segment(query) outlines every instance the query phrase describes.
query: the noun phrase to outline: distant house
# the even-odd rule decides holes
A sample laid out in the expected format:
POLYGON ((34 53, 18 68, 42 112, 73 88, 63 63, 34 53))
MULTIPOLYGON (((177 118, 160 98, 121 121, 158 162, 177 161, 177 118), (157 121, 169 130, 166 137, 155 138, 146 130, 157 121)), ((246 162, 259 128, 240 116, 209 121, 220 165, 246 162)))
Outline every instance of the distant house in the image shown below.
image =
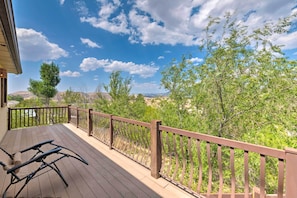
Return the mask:
POLYGON ((0 29, 1 27, 0 36, 0 142, 8 129, 7 122, 7 117, 8 113, 7 106, 7 88, 8 84, 7 79, 7 73, 21 74, 22 70, 20 62, 20 58, 17 39, 16 32, 14 17, 13 9, 11 0, 0 0, 0 29))

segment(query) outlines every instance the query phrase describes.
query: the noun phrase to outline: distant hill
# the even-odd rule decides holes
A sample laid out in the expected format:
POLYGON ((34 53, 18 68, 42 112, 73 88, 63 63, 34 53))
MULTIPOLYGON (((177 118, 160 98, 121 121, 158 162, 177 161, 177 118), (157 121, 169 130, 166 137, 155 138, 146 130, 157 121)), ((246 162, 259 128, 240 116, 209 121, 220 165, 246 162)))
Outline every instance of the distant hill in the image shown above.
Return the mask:
MULTIPOLYGON (((168 93, 152 93, 150 94, 143 94, 144 97, 147 103, 147 104, 151 104, 152 99, 159 97, 166 97, 170 94, 168 93)), ((36 96, 30 92, 28 91, 18 91, 7 95, 14 96, 21 96, 21 97, 25 99, 23 100, 35 98, 36 96)), ((93 100, 96 99, 97 94, 96 92, 92 92, 86 93, 81 92, 81 94, 85 96, 85 99, 89 102, 95 101, 93 100)), ((58 92, 54 98, 53 99, 54 101, 59 102, 63 100, 63 94, 66 92, 58 92)), ((111 99, 110 95, 107 93, 102 92, 101 94, 107 99, 111 99)))
MULTIPOLYGON (((20 96, 24 98, 25 99, 30 99, 36 97, 35 95, 28 91, 19 91, 12 93, 11 93, 7 95, 16 96, 20 96)), ((169 93, 144 93, 146 94, 141 94, 145 97, 151 98, 160 97, 165 97, 169 95, 169 93)), ((87 93, 81 93, 87 96, 88 98, 93 99, 95 98, 97 93, 95 92, 91 92, 87 93)), ((62 95, 66 92, 58 92, 54 98, 52 99, 57 100, 62 99, 62 95)), ((110 98, 109 94, 107 93, 102 92, 101 94, 107 98, 110 98)))
MULTIPOLYGON (((26 100, 27 99, 35 98, 36 96, 30 92, 28 91, 19 91, 17 92, 16 92, 8 94, 10 96, 20 96, 26 100)), ((93 92, 89 92, 91 93, 80 93, 83 94, 88 99, 93 100, 96 96, 97 93, 93 92)), ((63 97, 63 94, 66 92, 58 92, 54 98, 52 99, 56 101, 61 101, 63 97)), ((110 98, 109 94, 107 93, 101 93, 104 97, 109 98, 110 98)))
POLYGON ((17 91, 19 92, 15 92, 7 95, 12 96, 20 96, 25 99, 30 99, 36 97, 35 95, 28 91, 17 91))
POLYGON ((146 97, 150 98, 163 97, 167 97, 169 94, 169 92, 165 92, 167 93, 149 93, 143 94, 145 98, 146 97))

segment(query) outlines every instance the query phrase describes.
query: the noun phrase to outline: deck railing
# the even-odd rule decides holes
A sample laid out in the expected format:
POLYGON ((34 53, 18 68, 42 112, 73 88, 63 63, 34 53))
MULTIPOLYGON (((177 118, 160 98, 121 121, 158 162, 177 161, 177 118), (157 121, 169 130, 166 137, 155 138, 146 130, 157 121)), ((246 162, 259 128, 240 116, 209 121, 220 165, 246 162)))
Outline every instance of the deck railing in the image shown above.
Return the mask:
POLYGON ((162 161, 160 175, 189 188, 189 189, 194 190, 199 194, 203 194, 207 197, 222 197, 228 193, 233 197, 241 195, 246 198, 251 196, 251 193, 257 194, 261 197, 266 197, 266 192, 276 194, 272 197, 283 197, 284 191, 284 178, 286 151, 226 139, 169 127, 160 125, 159 127, 161 143, 162 161), (267 175, 268 171, 270 177, 268 181, 267 175))
POLYGON ((68 108, 69 107, 66 106, 62 107, 45 107, 23 108, 9 108, 8 111, 8 130, 17 128, 26 127, 45 125, 60 123, 64 123, 68 121, 68 108))
POLYGON ((147 123, 129 119, 102 113, 92 111, 91 109, 87 110, 74 107, 69 107, 71 113, 71 117, 70 122, 75 125, 79 128, 85 131, 91 136, 96 138, 100 141, 107 145, 112 149, 114 149, 118 151, 137 162, 150 169, 151 158, 150 145, 150 135, 151 127, 150 123, 147 123))
MULTIPOLYGON (((252 197, 284 197, 289 198, 294 197, 297 193, 297 172, 296 168, 297 160, 297 150, 293 149, 287 149, 281 150, 212 136, 161 125, 161 121, 154 121, 147 123, 102 113, 96 112, 91 109, 82 109, 70 106, 65 111, 68 117, 68 121, 110 147, 110 149, 114 149, 150 169, 152 176, 156 178, 163 177, 169 180, 198 197, 202 196, 209 197, 226 197, 237 198, 241 197, 245 198, 252 197)), ((10 113, 16 116, 20 114, 12 113, 15 109, 10 109, 10 113)), ((21 118, 14 118, 15 121, 21 118)))

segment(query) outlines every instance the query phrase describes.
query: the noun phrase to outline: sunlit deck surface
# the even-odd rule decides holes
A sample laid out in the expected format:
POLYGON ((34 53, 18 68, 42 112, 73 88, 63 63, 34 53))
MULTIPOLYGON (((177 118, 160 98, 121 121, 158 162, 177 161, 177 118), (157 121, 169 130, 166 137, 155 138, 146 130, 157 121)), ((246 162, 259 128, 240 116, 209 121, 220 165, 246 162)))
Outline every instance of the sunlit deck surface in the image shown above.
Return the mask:
MULTIPOLYGON (((155 179, 150 176, 150 171, 122 155, 114 150, 109 150, 108 146, 101 143, 94 138, 88 137, 86 133, 69 124, 59 125, 44 126, 20 129, 8 131, 0 145, 11 153, 18 151, 45 140, 53 139, 55 143, 69 148, 75 151, 84 157, 89 162, 88 166, 76 160, 69 158, 62 159, 57 164, 69 185, 67 188, 60 178, 52 171, 50 171, 37 177, 30 182, 22 192, 19 197, 69 197, 73 198, 78 197, 85 197, 89 198, 96 197, 173 197, 192 197, 191 195, 165 180, 161 178, 155 179)), ((11 177, 1 168, 0 173, 0 187, 1 197, 11 177)), ((13 197, 17 188, 13 187, 7 192, 7 197, 13 197)), ((19 174, 23 174, 27 171, 24 167, 19 174)))

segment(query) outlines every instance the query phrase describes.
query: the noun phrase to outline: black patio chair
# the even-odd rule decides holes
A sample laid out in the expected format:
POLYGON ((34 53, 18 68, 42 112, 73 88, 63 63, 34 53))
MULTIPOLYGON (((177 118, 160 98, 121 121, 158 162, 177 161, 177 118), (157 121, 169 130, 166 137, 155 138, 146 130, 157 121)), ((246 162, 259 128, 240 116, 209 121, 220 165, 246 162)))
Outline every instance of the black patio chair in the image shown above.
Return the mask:
MULTIPOLYGON (((0 160, 0 164, 6 172, 6 173, 11 175, 10 182, 3 193, 2 198, 6 197, 6 193, 10 187, 14 184, 24 181, 18 192, 16 193, 15 197, 17 197, 27 184, 33 179, 51 170, 55 171, 59 176, 68 188, 68 185, 56 163, 58 161, 66 157, 70 157, 78 160, 87 165, 88 165, 88 162, 75 152, 67 148, 56 144, 52 142, 55 140, 47 140, 15 153, 11 154, 7 152, 7 151, 0 147, 0 153, 2 153, 0 160), (30 166, 29 169, 32 168, 32 170, 29 170, 29 174, 19 176, 20 168, 30 166), (21 160, 23 154, 30 151, 34 152, 28 160, 24 161, 21 160)), ((28 156, 31 153, 27 153, 28 156)))

